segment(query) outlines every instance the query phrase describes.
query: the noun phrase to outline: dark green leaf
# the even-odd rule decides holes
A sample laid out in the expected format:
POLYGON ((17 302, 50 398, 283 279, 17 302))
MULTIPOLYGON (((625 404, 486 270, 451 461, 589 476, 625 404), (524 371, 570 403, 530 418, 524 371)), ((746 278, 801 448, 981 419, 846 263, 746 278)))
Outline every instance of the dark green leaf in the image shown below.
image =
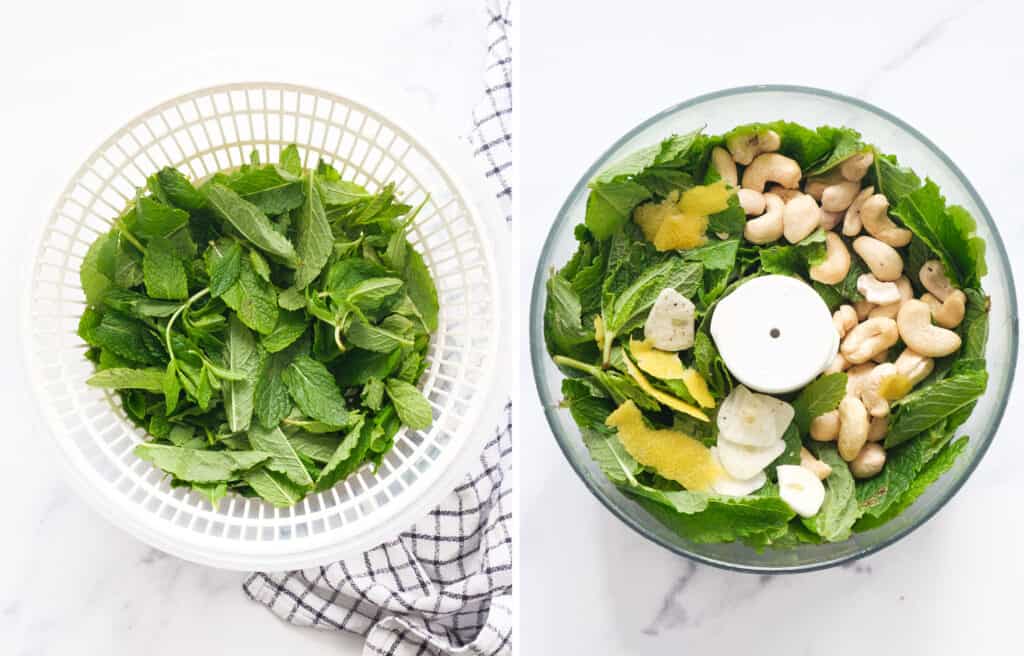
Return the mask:
POLYGON ((291 243, 277 232, 265 214, 256 206, 240 197, 237 193, 220 184, 214 183, 205 188, 207 201, 221 219, 228 223, 251 243, 266 252, 280 258, 293 267, 297 259, 297 255, 291 243))
POLYGON ((283 372, 281 376, 291 396, 299 407, 308 416, 331 425, 346 425, 348 420, 345 402, 334 378, 323 364, 305 355, 301 355, 293 360, 283 372))

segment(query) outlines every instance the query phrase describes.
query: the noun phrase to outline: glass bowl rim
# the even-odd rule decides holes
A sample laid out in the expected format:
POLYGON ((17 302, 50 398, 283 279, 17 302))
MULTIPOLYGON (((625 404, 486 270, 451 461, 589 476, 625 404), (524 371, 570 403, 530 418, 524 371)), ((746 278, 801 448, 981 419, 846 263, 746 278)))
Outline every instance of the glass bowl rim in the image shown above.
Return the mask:
POLYGON ((1008 255, 995 222, 981 197, 959 167, 931 140, 911 125, 891 113, 863 100, 828 90, 809 86, 781 84, 760 84, 726 88, 699 95, 667 107, 640 122, 606 148, 587 169, 563 202, 545 239, 535 270, 531 290, 529 330, 532 374, 548 425, 564 457, 592 495, 619 520, 645 538, 677 555, 724 570, 761 574, 779 574, 809 572, 830 568, 874 554, 902 539, 929 521, 957 494, 979 465, 996 435, 1008 404, 1015 376, 1018 348, 1018 315, 1015 285, 1008 255), (708 101, 740 95, 766 92, 778 92, 817 96, 848 104, 889 121, 921 142, 955 175, 979 210, 980 218, 991 231, 994 239, 989 240, 1006 274, 1006 283, 1009 299, 1008 315, 1012 329, 1009 358, 1010 368, 1003 397, 999 400, 992 430, 984 437, 975 456, 958 479, 954 480, 935 505, 915 523, 877 543, 863 547, 847 555, 802 565, 773 567, 738 564, 691 552, 649 531, 628 513, 622 510, 584 474, 583 467, 574 461, 551 415, 559 409, 548 402, 539 374, 548 356, 542 332, 543 310, 539 304, 545 279, 542 267, 551 254, 555 238, 568 225, 571 200, 585 190, 587 184, 607 162, 610 155, 647 128, 679 111, 708 101))

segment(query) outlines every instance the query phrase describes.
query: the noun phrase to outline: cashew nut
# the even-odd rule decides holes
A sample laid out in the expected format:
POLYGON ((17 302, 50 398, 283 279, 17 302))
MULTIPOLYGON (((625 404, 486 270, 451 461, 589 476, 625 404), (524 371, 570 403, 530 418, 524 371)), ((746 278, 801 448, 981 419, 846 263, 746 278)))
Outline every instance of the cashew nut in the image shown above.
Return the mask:
POLYGON ((823 230, 830 231, 834 229, 842 219, 844 213, 840 212, 831 212, 822 210, 821 215, 820 226, 823 230))
POLYGON ((785 203, 795 198, 806 195, 806 194, 798 189, 789 189, 777 184, 773 184, 766 187, 765 194, 774 194, 780 197, 785 203))
POLYGON ((934 322, 941 327, 951 329, 955 328, 962 322, 965 315, 967 298, 961 290, 954 290, 944 301, 939 301, 936 297, 929 293, 922 295, 921 300, 928 304, 931 310, 934 322))
POLYGON ((898 252, 891 246, 873 237, 861 236, 854 240, 853 248, 861 257, 878 280, 885 282, 895 281, 902 275, 903 267, 903 262, 898 252))
POLYGON ((844 180, 837 169, 836 168, 824 175, 809 178, 805 181, 804 188, 804 192, 813 197, 816 201, 821 202, 824 190, 828 187, 843 182, 844 180))
POLYGON ((826 442, 836 440, 839 434, 840 426, 839 414, 838 410, 834 410, 820 415, 812 419, 809 430, 810 436, 817 441, 826 442))
POLYGON ((861 232, 862 228, 861 210, 863 205, 869 197, 874 194, 874 186, 868 186, 861 191, 847 209, 844 218, 842 231, 845 236, 852 237, 857 235, 861 232))
POLYGON ((747 216, 758 216, 764 213, 766 205, 766 200, 763 194, 753 190, 740 188, 737 192, 738 201, 747 216))
POLYGON ((813 198, 806 195, 802 195, 786 202, 783 211, 784 237, 791 243, 797 243, 812 233, 820 225, 820 208, 813 198))
POLYGON ((744 228, 744 238, 755 244, 766 244, 777 240, 783 236, 784 228, 783 215, 784 203, 781 198, 773 194, 765 194, 766 208, 764 214, 757 218, 747 221, 744 228))
POLYGON ((902 247, 908 245, 913 236, 910 230, 898 227, 888 215, 889 201, 883 194, 874 194, 863 203, 860 209, 860 215, 864 230, 877 239, 893 247, 902 247))
POLYGON ((853 476, 858 479, 863 479, 870 478, 878 474, 884 466, 886 459, 886 454, 884 448, 875 442, 871 442, 864 446, 856 458, 849 462, 850 470, 853 476))
POLYGON ((930 374, 934 368, 934 362, 932 358, 923 356, 907 347, 894 362, 897 371, 908 379, 912 387, 920 382, 930 374))
POLYGON ((894 345, 900 337, 900 332, 897 327, 897 322, 887 318, 879 317, 866 320, 851 330, 844 338, 840 349, 842 353, 851 363, 858 364, 865 363, 878 353, 894 345))
POLYGON ((890 409, 890 401, 880 393, 880 388, 883 380, 888 377, 899 373, 894 364, 887 362, 876 366, 863 382, 860 391, 862 401, 872 417, 883 417, 888 416, 890 409))
POLYGON ((885 349, 877 354, 871 358, 871 361, 879 364, 883 363, 888 362, 889 356, 889 349, 885 349))
POLYGON ((822 208, 828 211, 833 211, 838 212, 848 209, 860 190, 859 182, 844 181, 837 184, 831 185, 825 188, 822 193, 821 200, 822 208))
POLYGON ((825 480, 831 474, 832 470, 830 466, 817 458, 805 447, 801 447, 800 457, 801 459, 800 465, 814 474, 821 480, 825 480))
POLYGON ((883 417, 873 417, 869 422, 868 442, 874 442, 881 441, 887 435, 889 418, 887 415, 883 417))
MULTIPOLYGON (((877 306, 882 305, 887 305, 891 303, 898 303, 901 299, 899 287, 893 282, 881 282, 872 273, 866 273, 859 276, 857 280, 857 289, 864 297, 868 301, 877 306)), ((872 308, 869 317, 873 311, 878 308, 872 308)))
POLYGON ((866 300, 862 300, 854 302, 854 308, 860 321, 867 319, 876 305, 866 300))
POLYGON ((905 276, 901 276, 895 283, 900 295, 900 300, 896 302, 878 306, 872 309, 868 316, 873 317, 880 316, 895 319, 902 304, 904 302, 913 298, 914 291, 909 279, 905 276))
POLYGON ((721 147, 714 147, 711 153, 711 162, 721 179, 726 181, 731 187, 738 187, 738 176, 736 164, 729 152, 725 149, 721 147))
POLYGON ((918 300, 909 300, 903 304, 898 314, 896 322, 898 327, 899 335, 907 346, 922 356, 935 358, 949 355, 961 347, 961 337, 954 332, 931 324, 931 309, 926 302, 918 300))
POLYGON ((824 375, 845 371, 850 365, 849 361, 840 353, 838 352, 829 365, 822 373, 824 375))
POLYGON ((832 320, 841 340, 860 321, 855 310, 852 305, 841 305, 833 314, 832 320))
POLYGON ((869 426, 868 412, 860 399, 848 395, 840 403, 838 408, 839 418, 838 450, 841 457, 848 462, 853 461, 861 451, 867 441, 869 426))
POLYGON ((797 189, 801 175, 801 171, 798 163, 792 159, 776 153, 765 153, 757 156, 743 172, 742 181, 742 187, 763 192, 767 181, 776 182, 788 189, 797 189))
MULTIPOLYGON (((813 280, 829 285, 837 284, 845 278, 851 266, 851 258, 846 246, 840 236, 833 232, 826 232, 826 259, 819 264, 810 267, 809 274, 813 280)), ((852 307, 846 306, 855 317, 855 314, 852 307)))
POLYGON ((842 162, 839 167, 840 173, 846 180, 855 181, 860 181, 866 174, 868 170, 873 163, 873 153, 870 151, 865 151, 852 156, 842 162))
POLYGON ((867 378, 874 369, 876 365, 870 362, 855 365, 847 370, 847 384, 845 392, 847 396, 853 396, 859 398, 861 390, 867 378))
POLYGON ((945 273, 943 264, 938 260, 928 260, 922 267, 919 272, 919 278, 922 285, 929 292, 941 301, 945 301, 948 296, 955 290, 945 273))
POLYGON ((734 135, 726 141, 726 146, 737 164, 749 165, 758 154, 776 151, 781 145, 781 140, 778 134, 771 130, 763 130, 755 133, 734 135))

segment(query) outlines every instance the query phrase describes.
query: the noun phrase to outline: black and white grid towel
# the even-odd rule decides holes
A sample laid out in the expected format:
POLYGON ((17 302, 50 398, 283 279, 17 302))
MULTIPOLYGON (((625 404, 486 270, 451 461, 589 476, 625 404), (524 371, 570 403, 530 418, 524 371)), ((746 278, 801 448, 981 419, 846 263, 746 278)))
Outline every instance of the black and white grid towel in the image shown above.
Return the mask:
MULTIPOLYGON (((505 422, 483 449, 478 464, 444 502, 408 531, 360 556, 316 568, 290 572, 252 574, 244 584, 245 593, 287 622, 328 630, 346 631, 365 636, 364 656, 507 656, 511 654, 512 618, 511 405, 505 407, 505 422)), ((510 19, 510 0, 486 0, 488 19, 488 65, 485 76, 486 97, 473 113, 474 127, 469 140, 497 189, 496 195, 510 223, 512 188, 511 114, 512 110, 510 19)))

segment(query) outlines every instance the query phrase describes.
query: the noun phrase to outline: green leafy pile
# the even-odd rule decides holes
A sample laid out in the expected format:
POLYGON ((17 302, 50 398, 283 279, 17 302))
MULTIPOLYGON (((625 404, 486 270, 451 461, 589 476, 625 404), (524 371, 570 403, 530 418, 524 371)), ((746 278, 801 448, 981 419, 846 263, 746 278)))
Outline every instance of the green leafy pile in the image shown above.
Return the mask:
POLYGON ((426 429, 433 421, 431 407, 415 385, 425 368, 429 335, 437 329, 439 298, 424 260, 405 236, 419 209, 399 202, 392 184, 375 193, 342 178, 334 168, 321 161, 315 170, 304 171, 295 145, 282 150, 279 163, 262 165, 254 152, 250 163, 232 172, 217 173, 197 187, 178 171, 168 167, 151 176, 133 203, 115 220, 113 229, 94 240, 82 263, 79 277, 88 302, 77 330, 96 369, 88 384, 118 391, 126 415, 153 437, 134 451, 170 475, 174 486, 189 486, 215 504, 230 491, 288 507, 313 491, 328 489, 368 462, 378 466, 401 426, 426 429))
MULTIPOLYGON (((985 351, 988 328, 988 301, 979 284, 986 271, 983 241, 974 234, 975 222, 964 208, 947 205, 938 188, 863 141, 852 129, 823 126, 813 130, 787 121, 743 125, 724 135, 678 134, 609 166, 591 181, 584 223, 574 228, 578 247, 571 259, 548 279, 544 331, 547 349, 566 377, 562 386, 564 400, 593 459, 610 480, 671 529, 694 542, 742 541, 758 549, 847 540, 853 531, 874 529, 902 512, 951 466, 966 446, 967 437, 953 438, 986 388, 985 351), (969 297, 966 318, 957 329, 964 341, 961 350, 937 361, 934 372, 905 397, 894 403, 886 442, 887 463, 878 477, 856 481, 833 445, 812 441, 808 432, 812 418, 835 409, 845 394, 846 376, 843 372, 820 378, 787 398, 797 413, 785 436, 786 451, 765 470, 771 477, 779 464, 799 464, 802 445, 832 467, 823 507, 815 517, 801 520, 781 499, 772 481, 751 496, 737 498, 687 490, 634 461, 605 420, 625 400, 633 401, 653 428, 675 428, 711 446, 717 440, 715 417, 705 423, 660 404, 627 375, 628 338, 642 338, 642 323, 662 288, 673 287, 697 305, 697 329, 693 348, 680 353, 684 366, 695 368, 719 403, 735 385, 708 332, 716 302, 742 282, 763 274, 793 275, 812 283, 831 310, 863 299, 856 288, 857 277, 868 270, 855 253, 848 277, 835 286, 810 281, 807 269, 825 258, 824 233, 819 229, 799 243, 751 244, 743 239, 744 215, 731 200, 729 209, 709 218, 706 244, 690 250, 658 252, 630 218, 639 203, 662 200, 670 194, 720 179, 710 160, 711 150, 732 136, 772 128, 781 138, 781 153, 798 161, 805 176, 826 174, 852 155, 871 150, 875 160, 864 182, 888 196, 892 216, 915 234, 902 253, 908 271, 917 271, 927 259, 940 258, 952 280, 969 297), (599 347, 596 334, 599 323, 605 336, 599 347)), ((686 388, 677 381, 651 379, 656 389, 694 403, 686 388)), ((924 291, 914 279, 917 295, 924 291)))

